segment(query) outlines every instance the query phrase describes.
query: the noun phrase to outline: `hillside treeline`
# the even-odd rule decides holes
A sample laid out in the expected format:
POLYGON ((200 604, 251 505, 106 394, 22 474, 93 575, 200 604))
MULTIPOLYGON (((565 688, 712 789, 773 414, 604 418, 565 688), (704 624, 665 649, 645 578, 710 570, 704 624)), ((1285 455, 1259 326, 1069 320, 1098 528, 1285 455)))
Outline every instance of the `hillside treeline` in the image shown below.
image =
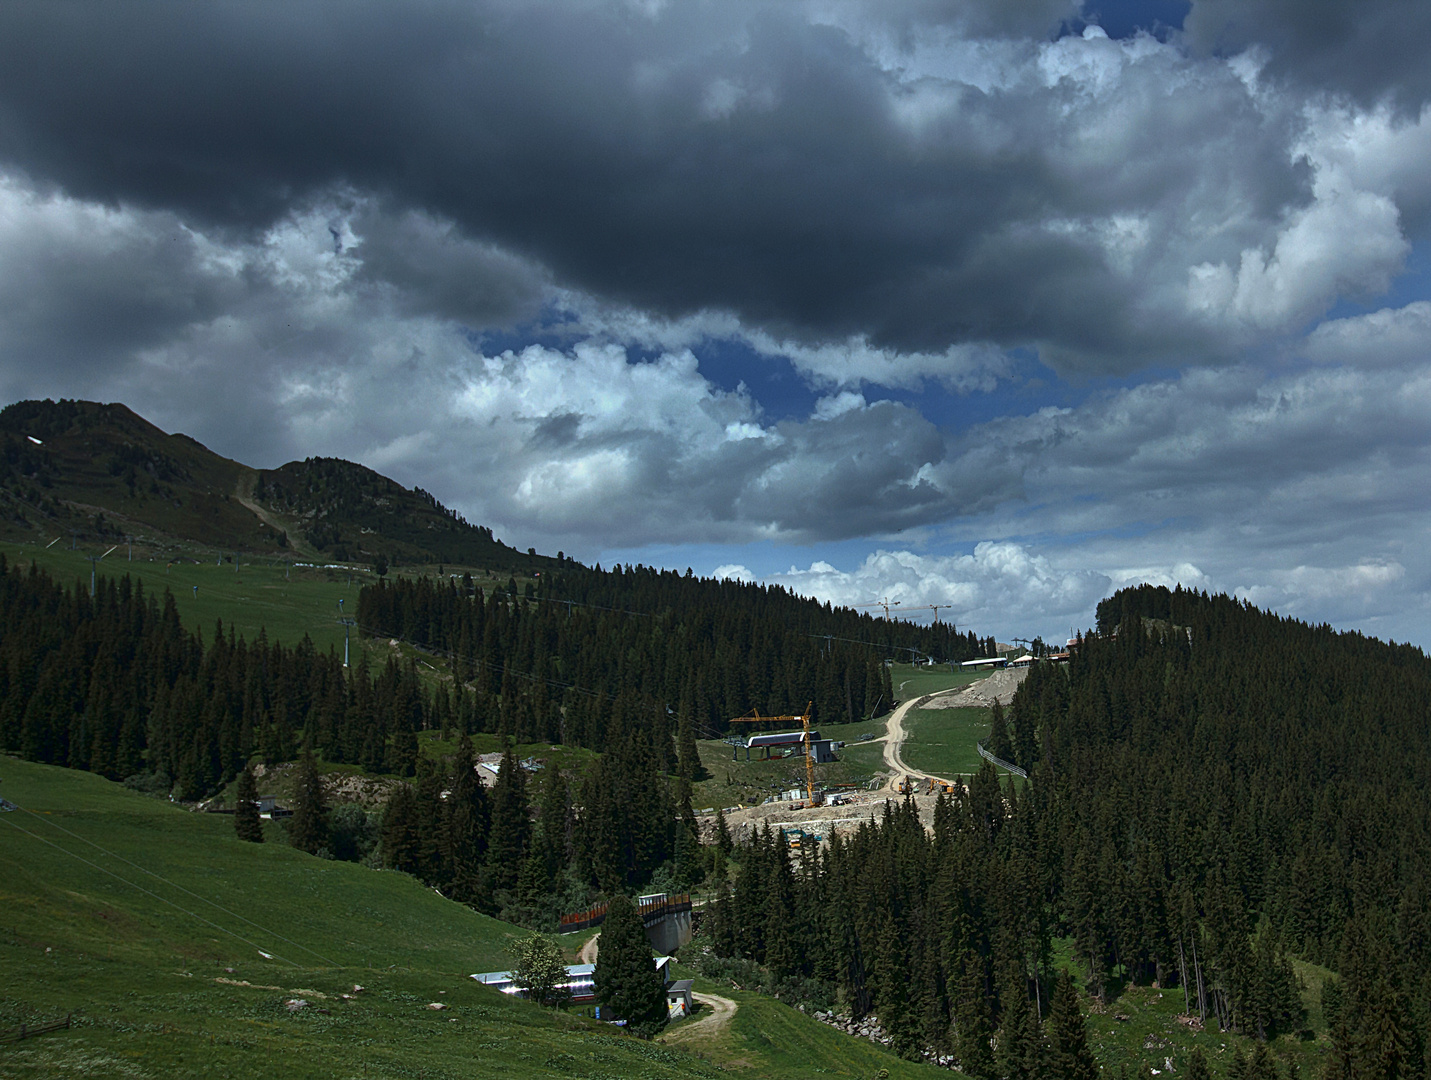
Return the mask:
POLYGON ((1255 1032, 1267 1021, 1256 1003, 1268 953, 1282 947, 1342 973, 1331 993, 1335 1076, 1423 1075, 1431 1015, 1431 755, 1426 750, 1431 701, 1431 662, 1420 650, 1279 618, 1227 597, 1145 587, 1119 593, 1098 608, 1099 634, 1078 650, 1067 681, 1048 671, 1032 674, 1013 704, 1014 723, 1039 730, 1037 776, 1060 823, 1060 914, 1096 984, 1115 977, 1183 979, 1198 1009, 1215 1014, 1224 1025, 1255 1032))
POLYGON ((1030 772, 1029 784, 1001 792, 988 767, 951 801, 940 800, 932 836, 917 827, 909 810, 894 814, 792 873, 774 840, 759 840, 737 856, 741 872, 714 925, 718 951, 764 963, 776 974, 833 981, 856 1004, 872 1007, 899 1042, 952 1048, 972 1076, 1016 1076, 1014 1058, 997 1061, 991 1046, 1029 1045, 1027 1009, 1048 1002, 1050 942, 1068 937, 1092 991, 1110 999, 1128 982, 1172 989, 1206 1024, 1263 1038, 1301 1026, 1300 992, 1288 958, 1298 956, 1336 969, 1321 998, 1332 1034, 1331 1077, 1425 1076, 1431 1015, 1431 839, 1431 758, 1425 745, 1431 708, 1431 664, 1420 651, 1282 619, 1229 599, 1148 587, 1120 593, 1099 607, 1100 633, 1085 639, 1068 666, 1036 666, 991 734, 1030 772))
POLYGON ((594 571, 579 567, 545 574, 525 598, 499 587, 484 595, 468 582, 420 577, 366 587, 359 598, 358 620, 365 631, 448 653, 481 696, 498 693, 505 709, 500 729, 523 739, 556 739, 599 749, 604 745, 604 718, 589 703, 628 693, 671 707, 687 704, 699 732, 708 737, 726 730, 728 720, 757 708, 763 714, 799 714, 812 699, 817 723, 851 723, 890 706, 891 690, 885 659, 924 655, 939 660, 964 660, 992 649, 992 644, 943 624, 924 627, 870 617, 792 594, 779 587, 697 577, 643 567, 594 571), (596 693, 570 695, 564 715, 551 704, 565 685, 596 693))
POLYGON ((697 753, 687 725, 675 781, 660 771, 645 727, 633 724, 612 732, 611 746, 579 781, 571 785, 559 771, 539 771, 539 794, 532 798, 528 775, 509 749, 500 764, 498 780, 489 793, 475 781, 471 741, 463 735, 450 765, 419 760, 415 783, 397 788, 382 817, 382 855, 385 865, 411 873, 449 897, 527 925, 554 927, 560 914, 590 906, 598 890, 608 896, 644 885, 660 873, 659 888, 686 889, 705 876, 705 863, 690 802, 690 781, 697 753))
POLYGON ((295 646, 238 638, 219 623, 210 642, 182 627, 171 593, 157 599, 129 578, 99 578, 94 597, 81 585, 65 589, 38 568, 23 574, 0 557, 0 747, 36 761, 89 770, 118 780, 144 773, 170 781, 178 798, 195 799, 215 792, 257 754, 272 763, 291 759, 307 738, 331 761, 360 764, 373 771, 413 774, 417 754, 416 731, 435 728, 481 729, 473 695, 427 690, 410 666, 391 662, 375 673, 360 664, 349 679, 335 654, 318 652, 307 638, 295 646))
POLYGON ((1054 977, 1051 952, 1057 917, 1038 856, 1045 817, 1011 786, 1002 791, 990 765, 964 785, 936 802, 932 831, 925 828, 911 799, 845 838, 836 836, 816 854, 807 844, 791 859, 783 834, 763 828, 732 853, 739 868, 732 888, 722 886, 710 910, 704 939, 717 957, 755 962, 768 970, 767 988, 798 999, 810 980, 836 989, 858 1017, 873 1011, 896 1051, 910 1058, 929 1050, 955 1056, 960 1071, 972 1077, 1035 1080, 1097 1076, 1071 990, 1054 977))

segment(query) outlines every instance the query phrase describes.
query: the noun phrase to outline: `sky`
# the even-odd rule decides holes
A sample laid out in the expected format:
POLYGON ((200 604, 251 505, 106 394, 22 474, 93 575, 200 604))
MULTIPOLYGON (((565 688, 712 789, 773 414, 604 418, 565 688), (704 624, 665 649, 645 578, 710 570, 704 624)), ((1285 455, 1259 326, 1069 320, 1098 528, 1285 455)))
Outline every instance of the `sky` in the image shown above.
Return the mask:
POLYGON ((899 601, 898 611, 1009 639, 1063 640, 1115 589, 1144 581, 1231 593, 1295 618, 1431 646, 1431 63, 1431 6, 1420 0, 415 0, 9 2, 0 7, 0 402, 56 396, 122 402, 154 422, 259 468, 313 455, 346 457, 428 491, 518 548, 760 580, 850 606, 899 601))

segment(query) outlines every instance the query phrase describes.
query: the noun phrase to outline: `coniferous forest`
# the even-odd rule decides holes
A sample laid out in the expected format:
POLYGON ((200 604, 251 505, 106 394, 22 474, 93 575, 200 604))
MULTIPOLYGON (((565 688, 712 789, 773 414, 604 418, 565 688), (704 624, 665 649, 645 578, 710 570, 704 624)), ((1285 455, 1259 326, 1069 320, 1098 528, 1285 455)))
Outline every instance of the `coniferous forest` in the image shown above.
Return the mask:
POLYGON ((450 655, 483 699, 496 695, 504 704, 498 730, 524 740, 560 741, 600 749, 605 743, 604 718, 583 701, 613 700, 625 694, 672 707, 684 701, 705 738, 724 731, 729 719, 756 709, 765 714, 796 714, 813 700, 815 722, 848 723, 888 709, 892 697, 884 658, 922 656, 954 662, 992 653, 993 644, 944 624, 925 627, 879 619, 790 594, 783 589, 640 567, 616 567, 607 572, 577 566, 546 574, 515 604, 516 584, 483 597, 469 582, 421 577, 366 587, 359 600, 358 621, 367 633, 394 637, 450 655), (556 707, 561 687, 574 685, 583 691, 556 707))
POLYGON ((780 837, 762 833, 733 854, 740 870, 713 911, 710 943, 717 956, 755 961, 792 987, 809 978, 835 986, 859 1011, 871 1009, 906 1053, 927 1045, 951 1051, 970 1076, 1073 1075, 1048 1057, 1076 1053, 1077 1032, 1056 1032, 1058 988, 1050 958, 1054 938, 1069 939, 1091 991, 1109 1000, 1128 982, 1174 988, 1203 1022, 1261 1039, 1298 1028, 1303 1019, 1292 954, 1334 968, 1321 1001, 1332 1031, 1329 1078, 1425 1076, 1431 1021, 1431 915, 1427 890, 1431 765, 1426 749, 1431 703, 1431 665, 1420 651, 1279 618, 1227 598, 1143 586, 1111 597, 1099 609, 1099 633, 1084 639, 1069 665, 1033 668, 1009 709, 1010 744, 1031 779, 1002 787, 990 765, 936 807, 932 832, 921 827, 911 803, 814 855, 805 850, 792 862, 780 837))

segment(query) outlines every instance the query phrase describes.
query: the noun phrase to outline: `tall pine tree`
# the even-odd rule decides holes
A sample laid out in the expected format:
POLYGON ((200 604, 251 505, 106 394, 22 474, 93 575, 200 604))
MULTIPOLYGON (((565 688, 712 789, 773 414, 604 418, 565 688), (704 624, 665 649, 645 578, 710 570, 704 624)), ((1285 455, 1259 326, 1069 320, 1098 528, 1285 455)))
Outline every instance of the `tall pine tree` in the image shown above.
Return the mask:
POLYGON ((488 842, 487 875, 489 893, 509 892, 515 888, 529 844, 530 822, 525 772, 509 744, 502 758, 497 781, 491 796, 491 828, 488 842))
POLYGON ((1098 1080, 1099 1067, 1093 1054, 1088 1046, 1085 1023, 1072 980, 1066 971, 1059 976, 1054 992, 1049 1023, 1049 1036, 1050 1046, 1047 1076, 1053 1080, 1098 1080))
POLYGON ((327 849, 329 842, 327 807, 323 786, 310 745, 305 745, 299 764, 292 817, 289 821, 289 837, 291 845, 313 855, 327 849))
POLYGON ((667 1012, 664 983, 657 971, 639 913, 627 897, 618 893, 610 901, 602 928, 594 977, 596 1000, 614 1019, 626 1019, 629 1029, 639 1034, 650 1034, 665 1023, 667 1012))
POLYGON ((241 840, 257 843, 262 843, 264 839, 255 783, 252 770, 246 766, 239 774, 235 795, 236 804, 234 818, 236 835, 241 840))

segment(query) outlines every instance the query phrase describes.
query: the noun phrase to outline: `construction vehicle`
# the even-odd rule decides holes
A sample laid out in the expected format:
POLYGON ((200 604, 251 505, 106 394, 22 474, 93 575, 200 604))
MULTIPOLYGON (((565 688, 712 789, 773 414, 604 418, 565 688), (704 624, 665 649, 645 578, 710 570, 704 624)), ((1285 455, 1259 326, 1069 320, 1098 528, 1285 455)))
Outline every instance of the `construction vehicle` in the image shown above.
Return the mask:
POLYGON ((800 851, 803 845, 816 845, 820 838, 818 834, 806 832, 797 828, 782 828, 782 832, 791 851, 800 851))
POLYGON ((807 704, 805 713, 798 716, 783 715, 779 716, 761 716, 756 709, 750 715, 734 718, 731 722, 746 722, 757 723, 764 722, 787 723, 799 722, 802 726, 802 742, 805 752, 807 786, 806 792, 810 806, 820 806, 823 801, 821 793, 816 791, 814 781, 814 764, 811 744, 810 715, 813 710, 813 701, 807 704))
POLYGON ((902 779, 897 788, 897 792, 902 795, 907 795, 914 794, 916 790, 916 782, 913 777, 907 775, 902 779))

